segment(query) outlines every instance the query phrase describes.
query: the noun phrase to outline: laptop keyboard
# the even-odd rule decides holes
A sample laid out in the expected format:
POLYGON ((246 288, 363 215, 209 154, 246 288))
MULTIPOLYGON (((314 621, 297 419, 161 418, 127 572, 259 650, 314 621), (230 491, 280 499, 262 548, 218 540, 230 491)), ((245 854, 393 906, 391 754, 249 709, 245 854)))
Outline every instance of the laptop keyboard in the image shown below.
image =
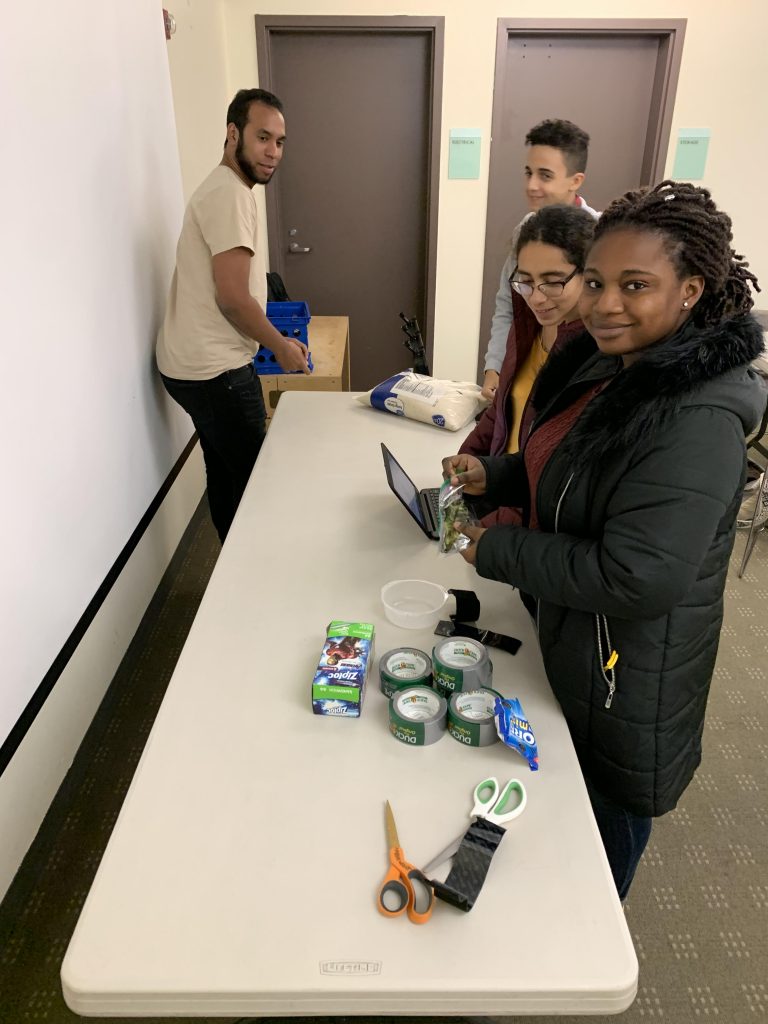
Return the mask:
POLYGON ((439 488, 427 488, 425 492, 430 510, 432 514, 434 524, 437 526, 439 522, 439 488))

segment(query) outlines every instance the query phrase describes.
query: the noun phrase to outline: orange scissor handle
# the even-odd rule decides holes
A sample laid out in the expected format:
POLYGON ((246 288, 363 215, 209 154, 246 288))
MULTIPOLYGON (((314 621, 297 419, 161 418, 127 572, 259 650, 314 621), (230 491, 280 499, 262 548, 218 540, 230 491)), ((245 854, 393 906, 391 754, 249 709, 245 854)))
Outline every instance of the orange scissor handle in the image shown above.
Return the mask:
POLYGON ((380 912, 387 917, 394 917, 406 912, 410 921, 417 924, 425 923, 430 918, 434 901, 434 893, 426 877, 416 868, 405 860, 402 849, 394 846, 390 851, 390 868, 382 883, 378 897, 378 907, 380 912))

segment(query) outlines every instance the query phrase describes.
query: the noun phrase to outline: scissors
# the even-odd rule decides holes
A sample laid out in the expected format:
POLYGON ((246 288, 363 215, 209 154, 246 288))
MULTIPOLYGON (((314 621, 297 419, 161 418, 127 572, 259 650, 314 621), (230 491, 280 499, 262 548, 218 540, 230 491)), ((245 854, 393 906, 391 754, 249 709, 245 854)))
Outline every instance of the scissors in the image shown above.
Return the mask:
POLYGON ((406 861, 399 839, 390 802, 386 801, 386 828, 389 851, 390 869, 383 880, 378 896, 378 909, 386 917, 394 917, 406 912, 410 921, 416 924, 425 923, 431 916, 434 900, 434 893, 423 873, 406 861))
MULTIPOLYGON (((474 803, 470 818, 481 817, 498 825, 505 824, 522 814, 528 800, 524 785, 516 779, 510 779, 500 792, 499 782, 494 776, 483 780, 476 785, 473 793, 474 803)), ((454 855, 458 850, 464 837, 463 832, 423 869, 423 875, 428 877, 446 860, 454 855)))

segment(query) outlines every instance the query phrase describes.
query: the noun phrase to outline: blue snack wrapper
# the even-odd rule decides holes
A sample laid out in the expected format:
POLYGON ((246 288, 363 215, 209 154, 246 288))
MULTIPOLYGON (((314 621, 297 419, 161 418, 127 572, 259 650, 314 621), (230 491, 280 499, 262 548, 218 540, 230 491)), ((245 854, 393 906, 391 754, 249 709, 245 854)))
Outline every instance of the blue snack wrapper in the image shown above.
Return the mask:
POLYGON ((531 771, 537 771, 539 767, 537 746, 534 734, 519 701, 515 698, 509 699, 496 697, 494 713, 497 732, 503 743, 520 753, 526 760, 531 771))

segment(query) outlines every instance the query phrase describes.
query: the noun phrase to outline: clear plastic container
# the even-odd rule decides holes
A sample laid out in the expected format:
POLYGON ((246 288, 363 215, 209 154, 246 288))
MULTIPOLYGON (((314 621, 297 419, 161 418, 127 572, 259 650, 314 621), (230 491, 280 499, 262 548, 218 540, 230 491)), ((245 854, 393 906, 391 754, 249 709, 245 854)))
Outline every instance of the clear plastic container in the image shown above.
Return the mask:
POLYGON ((395 625, 408 629, 431 629, 438 623, 449 596, 448 592, 440 585, 424 580, 394 580, 384 585, 381 591, 381 597, 387 619, 395 625))

